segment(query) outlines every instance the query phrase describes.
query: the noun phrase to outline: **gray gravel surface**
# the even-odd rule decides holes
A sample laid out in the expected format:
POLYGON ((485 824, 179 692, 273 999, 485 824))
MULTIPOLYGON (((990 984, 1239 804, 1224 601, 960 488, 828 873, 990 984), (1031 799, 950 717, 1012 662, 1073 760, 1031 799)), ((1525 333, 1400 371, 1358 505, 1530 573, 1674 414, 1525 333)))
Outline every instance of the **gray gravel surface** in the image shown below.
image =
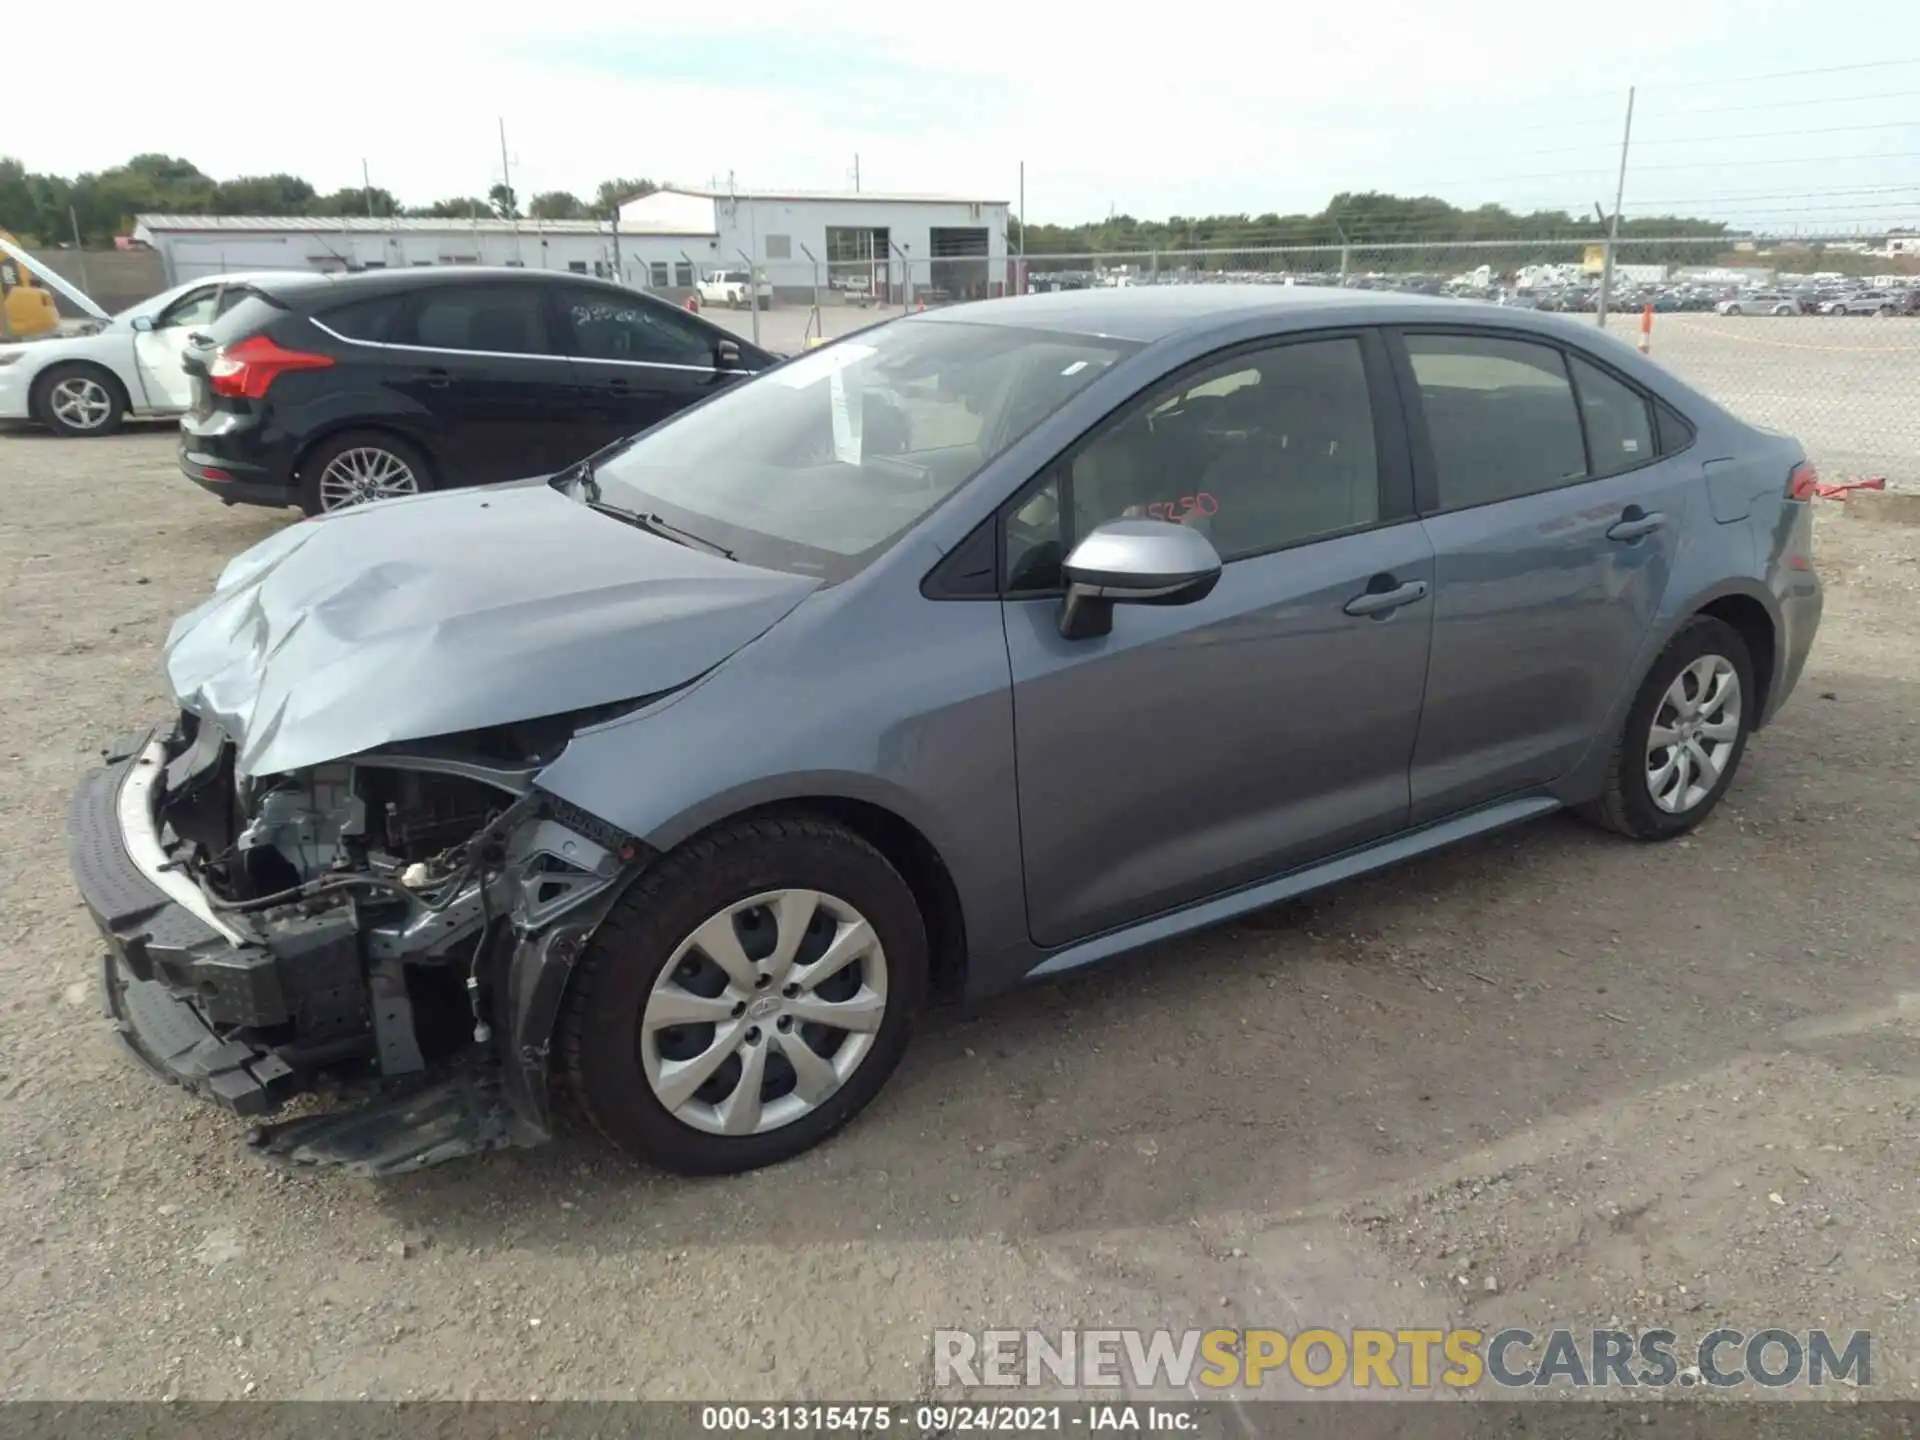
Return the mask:
POLYGON ((173 471, 171 436, 152 431, 94 443, 0 434, 0 745, 8 779, 0 820, 0 1397, 907 1397, 926 1384, 931 1326, 1601 1324, 1871 1327, 1877 1394, 1912 1394, 1920 1281, 1915 1109, 1919 1102, 1920 530, 1822 516, 1819 538, 1830 609, 1810 671, 1779 723, 1755 741, 1731 799, 1691 841, 1641 848, 1556 817, 1093 974, 929 1021, 896 1079, 870 1112, 829 1146, 785 1167, 726 1182, 688 1183, 634 1170, 583 1139, 378 1184, 331 1176, 285 1178, 241 1151, 242 1123, 156 1083, 118 1052, 94 998, 96 943, 68 879, 61 838, 66 795, 104 740, 165 707, 155 660, 168 620, 203 594, 224 561, 289 517, 222 508, 173 471))

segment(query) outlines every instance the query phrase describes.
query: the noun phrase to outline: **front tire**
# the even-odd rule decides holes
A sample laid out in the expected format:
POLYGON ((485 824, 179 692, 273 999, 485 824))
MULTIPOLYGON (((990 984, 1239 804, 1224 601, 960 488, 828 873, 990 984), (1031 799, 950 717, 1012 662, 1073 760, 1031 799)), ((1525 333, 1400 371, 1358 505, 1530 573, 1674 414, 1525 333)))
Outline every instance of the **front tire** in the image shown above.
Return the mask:
POLYGON ((120 429, 127 410, 127 398, 118 380, 100 367, 83 363, 67 363, 52 366, 37 379, 32 390, 30 410, 36 420, 55 434, 70 438, 93 438, 111 435, 120 429))
POLYGON ((826 820, 796 815, 737 821, 688 842, 641 875, 605 919, 574 973, 560 1027, 563 1065, 573 1100, 603 1137, 631 1157, 685 1176, 738 1173, 791 1158, 824 1140, 870 1103, 900 1060, 927 987, 929 957, 925 925, 910 889, 884 857, 860 837, 826 820))
POLYGON ((1695 829, 1721 800, 1736 773, 1757 715, 1759 697, 1754 687, 1751 658, 1744 640, 1730 625, 1710 616, 1696 616, 1679 631, 1651 668, 1633 702, 1611 757, 1603 792, 1581 812, 1600 826, 1635 839, 1655 841, 1674 838, 1695 829))
POLYGON ((427 459, 414 445, 382 431, 349 431, 327 438, 302 461, 298 478, 297 502, 307 516, 318 516, 382 499, 416 495, 434 489, 434 478, 427 459))

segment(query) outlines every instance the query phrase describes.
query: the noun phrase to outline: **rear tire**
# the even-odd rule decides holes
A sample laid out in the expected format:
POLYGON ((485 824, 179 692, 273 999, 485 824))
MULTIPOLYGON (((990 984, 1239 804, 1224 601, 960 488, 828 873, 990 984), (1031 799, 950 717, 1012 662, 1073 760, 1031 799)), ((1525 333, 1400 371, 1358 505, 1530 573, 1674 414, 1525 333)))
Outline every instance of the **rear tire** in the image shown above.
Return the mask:
POLYGON ((435 488, 435 479, 426 456, 414 445, 384 431, 348 430, 327 438, 301 461, 297 482, 298 505, 307 516, 316 516, 350 508, 373 500, 423 494, 435 488))
POLYGON ((1637 841, 1669 840, 1697 828, 1725 794, 1739 767, 1758 709, 1751 660, 1745 641, 1730 625, 1710 616, 1697 616, 1683 626, 1652 666, 1631 706, 1613 749, 1602 794, 1579 810, 1585 819, 1637 841))
POLYGON ((94 438, 112 435, 120 429, 129 405, 119 380, 100 366, 79 362, 55 364, 37 378, 31 392, 29 409, 35 420, 55 434, 69 438, 94 438))
POLYGON ((560 1056, 573 1102, 605 1139, 634 1159, 686 1176, 737 1173, 789 1159, 826 1139, 872 1101, 903 1055, 927 987, 929 956, 925 925, 910 889, 889 862, 863 839, 827 820, 792 814, 732 822, 685 844, 640 876, 612 910, 578 963, 560 1022, 560 1056), (778 959, 788 934, 789 896, 802 938, 797 956, 788 944, 789 970, 778 959), (827 948, 853 958, 805 979, 827 948), (859 1028, 807 1018, 836 1014, 865 1016, 859 1028), (713 959, 714 946, 733 951, 730 966, 713 959))

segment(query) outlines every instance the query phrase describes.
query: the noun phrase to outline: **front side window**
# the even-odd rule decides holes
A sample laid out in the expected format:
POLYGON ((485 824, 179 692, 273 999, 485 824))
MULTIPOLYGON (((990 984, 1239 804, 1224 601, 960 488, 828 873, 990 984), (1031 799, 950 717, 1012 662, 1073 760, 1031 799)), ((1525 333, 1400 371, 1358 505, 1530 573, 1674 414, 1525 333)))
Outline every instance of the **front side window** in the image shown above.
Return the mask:
POLYGON ((755 564, 838 580, 858 570, 1011 445, 1135 348, 1133 342, 1011 327, 941 321, 886 323, 794 359, 637 437, 595 464, 594 477, 602 503, 639 514, 654 514, 755 564))
POLYGON ((1202 530, 1227 562, 1364 528, 1380 520, 1380 482, 1371 397, 1360 340, 1341 337, 1269 346, 1202 367, 1130 404, 1104 429, 1010 512, 1005 547, 1008 589, 1014 593, 1054 589, 1061 583, 1060 560, 1081 539, 1102 523, 1129 516, 1163 519, 1202 530))
POLYGON ((155 322, 155 329, 188 328, 204 326, 216 318, 221 287, 209 286, 202 289, 190 292, 174 302, 163 311, 155 322))
POLYGON ((555 353, 547 337, 540 296, 533 286, 518 282, 508 284, 435 286, 417 292, 409 324, 402 326, 397 342, 437 350, 499 354, 550 355, 555 353))
POLYGON ((641 297, 588 288, 568 288, 561 293, 561 307, 567 318, 571 339, 571 353, 583 359, 705 367, 711 368, 715 362, 712 339, 703 327, 682 318, 679 311, 641 297))
POLYGON ((1474 335, 1408 334, 1405 342, 1420 398, 1435 467, 1439 510, 1462 509, 1549 490, 1587 478, 1587 463, 1579 413, 1565 363, 1558 348, 1528 341, 1474 335))

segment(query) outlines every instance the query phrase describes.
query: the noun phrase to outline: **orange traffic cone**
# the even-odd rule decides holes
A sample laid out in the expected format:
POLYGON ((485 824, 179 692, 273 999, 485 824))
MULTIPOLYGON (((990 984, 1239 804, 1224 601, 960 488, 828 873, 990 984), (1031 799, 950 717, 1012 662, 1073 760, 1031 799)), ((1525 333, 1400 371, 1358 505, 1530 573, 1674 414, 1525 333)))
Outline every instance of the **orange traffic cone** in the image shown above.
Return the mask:
POLYGON ((699 313, 699 304, 697 294, 690 294, 685 303, 685 308, 688 312, 695 313, 699 313))
POLYGON ((923 296, 917 298, 917 310, 924 313, 926 307, 923 296))

